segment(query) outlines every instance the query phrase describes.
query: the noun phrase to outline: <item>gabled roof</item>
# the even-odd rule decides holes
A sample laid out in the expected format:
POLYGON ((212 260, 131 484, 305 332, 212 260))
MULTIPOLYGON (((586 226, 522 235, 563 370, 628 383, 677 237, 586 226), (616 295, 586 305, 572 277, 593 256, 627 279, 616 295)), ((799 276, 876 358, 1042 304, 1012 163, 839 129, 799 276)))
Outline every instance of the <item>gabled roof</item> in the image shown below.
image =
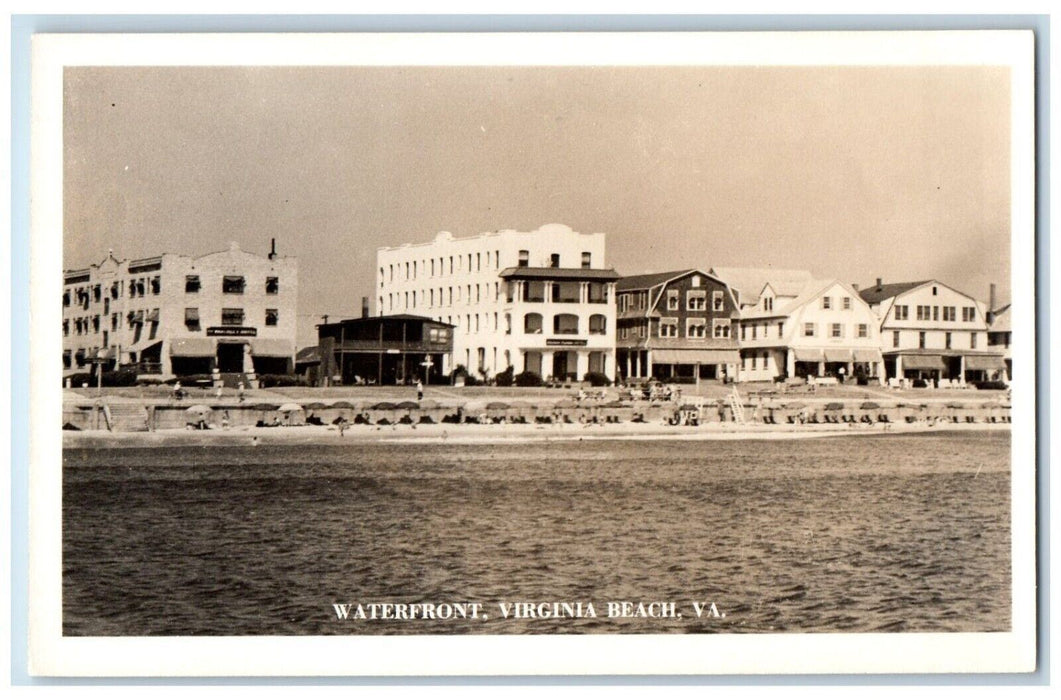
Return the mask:
POLYGON ((320 355, 319 346, 309 346, 298 351, 295 358, 295 363, 319 363, 321 359, 320 355))
POLYGON ((617 291, 626 291, 650 289, 666 282, 670 280, 697 271, 693 269, 687 269, 667 272, 653 273, 623 277, 618 281, 616 287, 617 291))
POLYGON ((778 296, 798 296, 813 278, 811 272, 807 270, 770 268, 737 268, 724 267, 711 269, 710 273, 722 280, 739 293, 742 304, 753 304, 768 283, 778 296))
POLYGON ((500 271, 499 276, 503 279, 550 279, 573 280, 590 280, 613 281, 620 278, 619 274, 613 269, 571 268, 536 267, 510 267, 500 271))
POLYGON ((896 283, 877 285, 873 285, 859 291, 861 298, 869 304, 875 304, 931 282, 933 280, 924 280, 920 281, 896 283))
POLYGON ((990 325, 989 332, 1012 332, 1011 321, 1011 316, 1010 311, 1013 304, 1006 304, 1006 305, 994 311, 992 323, 990 325))
POLYGON ((771 311, 751 311, 742 313, 742 319, 769 318, 775 318, 789 315, 804 305, 824 294, 827 290, 835 285, 839 285, 850 293, 852 297, 858 296, 851 286, 837 279, 811 279, 806 282, 795 298, 775 308, 771 311))

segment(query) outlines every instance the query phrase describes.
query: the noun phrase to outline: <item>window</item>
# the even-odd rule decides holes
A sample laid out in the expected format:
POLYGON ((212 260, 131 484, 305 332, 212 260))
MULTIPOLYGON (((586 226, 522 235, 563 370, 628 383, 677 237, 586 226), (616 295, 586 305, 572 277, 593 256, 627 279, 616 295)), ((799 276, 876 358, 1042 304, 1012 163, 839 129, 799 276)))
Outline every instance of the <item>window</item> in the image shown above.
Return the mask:
POLYGON ((893 331, 893 335, 892 340, 893 347, 899 347, 900 343, 900 331, 893 331))
POLYGON ((265 311, 265 326, 278 326, 278 318, 279 314, 277 309, 271 309, 267 308, 265 311))
POLYGON ((224 276, 222 290, 224 294, 244 294, 245 280, 243 276, 224 276))
MULTIPOLYGON (((150 282, 151 292, 154 296, 160 294, 161 290, 161 280, 159 276, 154 276, 150 282)), ((99 287, 97 285, 97 298, 98 296, 99 287)))
POLYGON ((555 268, 560 268, 560 255, 555 253, 550 255, 550 267, 555 268))
POLYGON ((63 335, 68 337, 70 329, 70 324, 69 319, 64 319, 62 323, 63 323, 63 335))
POLYGON ((933 286, 932 289, 932 295, 934 296, 938 295, 938 288, 935 286, 933 286))
POLYGON ((504 319, 505 317, 505 335, 511 334, 512 322, 511 324, 512 318, 510 313, 506 313, 504 319))
POLYGON ((784 323, 783 321, 779 321, 777 325, 778 332, 778 336, 779 338, 783 337, 784 333, 784 323))
POLYGON ((976 311, 975 307, 963 307, 963 311, 962 318, 963 322, 972 322, 976 320, 976 311))
POLYGON ((529 334, 538 334, 542 333, 543 322, 542 315, 537 313, 529 313, 525 315, 524 322, 524 333, 529 334))
POLYGON ((757 330, 758 326, 756 325, 751 325, 751 339, 756 341, 757 337, 757 330))
POLYGON ((803 337, 814 337, 816 332, 815 323, 809 322, 804 324, 803 337))
POLYGON ((600 282, 590 282, 587 284, 588 300, 589 303, 606 303, 607 299, 607 289, 605 284, 600 282))
POLYGON ((943 309, 943 321, 948 322, 956 322, 956 307, 950 306, 944 306, 943 309))
MULTIPOLYGON (((481 271, 482 265, 481 253, 476 253, 476 271, 481 271)), ((415 265, 414 267, 414 276, 415 274, 415 265)))
POLYGON ((529 251, 525 250, 520 250, 518 254, 518 267, 529 267, 529 251))
POLYGON ((680 292, 677 290, 667 290, 667 298, 666 307, 668 311, 675 311, 679 310, 680 304, 680 292))
POLYGON ((580 283, 576 282, 554 282, 552 286, 552 301, 555 303, 575 303, 579 302, 580 290, 580 283))
POLYGON ((742 324, 740 328, 740 338, 741 340, 745 340, 746 336, 747 326, 742 324))
POLYGON ((931 307, 926 305, 917 305, 916 318, 919 321, 923 321, 930 320, 931 311, 931 307))
POLYGON ((821 300, 821 309, 832 309, 832 302, 831 297, 827 296, 823 296, 821 300))
POLYGON ((932 307, 933 313, 933 321, 938 321, 939 319, 939 306, 934 306, 932 307))
POLYGON ((621 327, 619 330, 619 337, 624 340, 628 338, 629 334, 629 327, 621 327))
POLYGON ((119 298, 120 294, 120 284, 117 280, 111 284, 111 298, 115 299, 119 298))
POLYGON ((712 334, 714 338, 730 338, 731 324, 729 319, 713 319, 713 330, 712 334))
POLYGON ((712 291, 712 310, 716 312, 723 311, 724 309, 724 293, 721 291, 712 291))
POLYGON ((750 357, 750 366, 751 370, 755 370, 757 367, 757 357, 754 353, 750 357))
POLYGON ((706 292, 702 291, 689 291, 687 294, 687 310, 694 311, 701 311, 706 310, 706 292))
POLYGON ((223 308, 221 324, 225 326, 242 326, 244 321, 244 311, 240 308, 223 308))
POLYGON ((975 331, 970 334, 970 349, 977 349, 977 341, 978 335, 975 331))
POLYGON ((542 281, 528 281, 524 283, 524 291, 523 300, 526 302, 545 302, 545 283, 542 281))
POLYGON ((843 297, 842 306, 843 310, 851 310, 851 298, 847 296, 843 297))
POLYGON ((924 349, 926 346, 926 332, 922 331, 923 332, 919 332, 919 348, 924 349))
POLYGON ((278 294, 279 290, 279 278, 270 276, 266 278, 265 289, 266 294, 273 295, 278 294))
POLYGON ((69 307, 71 303, 71 295, 69 290, 65 290, 63 294, 63 307, 69 307))
POLYGON ((98 284, 93 287, 93 298, 95 302, 99 302, 101 298, 101 285, 98 284))
POLYGON ((602 335, 606 333, 606 316, 599 314, 592 314, 589 319, 589 334, 600 334, 602 335))
POLYGON ((200 330, 200 321, 198 308, 192 308, 190 307, 185 309, 185 318, 184 322, 187 329, 189 330, 196 331, 200 330))
POLYGON ((686 336, 689 338, 697 338, 699 339, 706 338, 707 334, 707 328, 706 319, 702 318, 688 318, 686 336))
POLYGON ((843 337, 843 329, 842 324, 837 323, 833 323, 831 326, 831 337, 835 338, 839 338, 843 337))
POLYGON ((95 315, 92 319, 92 325, 94 333, 98 333, 100 329, 100 319, 99 315, 95 315))
POLYGON ((945 349, 951 349, 952 340, 952 336, 951 332, 945 332, 945 349))
POLYGON ((773 304, 774 300, 773 297, 763 297, 763 307, 764 311, 773 311, 773 304))
POLYGON ((678 319, 674 317, 665 317, 660 319, 659 333, 659 337, 664 338, 678 338, 678 319))
POLYGON ((909 309, 907 305, 899 305, 894 307, 894 316, 895 320, 908 320, 909 316, 909 309))
POLYGON ((578 333, 578 316, 573 314, 558 314, 554 316, 553 330, 555 334, 573 335, 578 333))
POLYGON ((584 269, 589 269, 591 266, 591 252, 581 252, 581 267, 584 269))
POLYGON ((857 329, 857 338, 868 338, 868 324, 858 324, 857 329))
POLYGON ((118 330, 120 317, 118 313, 111 313, 111 330, 114 331, 118 330))
POLYGON ((699 275, 694 275, 691 280, 692 288, 699 288, 701 285, 701 279, 699 275))

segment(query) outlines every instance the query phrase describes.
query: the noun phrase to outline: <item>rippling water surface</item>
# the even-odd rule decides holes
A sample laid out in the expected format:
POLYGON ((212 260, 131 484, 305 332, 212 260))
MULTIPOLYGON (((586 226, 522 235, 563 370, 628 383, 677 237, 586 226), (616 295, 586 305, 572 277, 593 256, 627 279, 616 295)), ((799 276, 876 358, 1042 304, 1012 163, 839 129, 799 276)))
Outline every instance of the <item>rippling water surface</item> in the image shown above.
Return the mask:
POLYGON ((620 441, 535 443, 503 446, 454 444, 65 450, 63 503, 63 622, 66 635, 358 634, 813 631, 997 631, 1010 629, 1009 433, 967 433, 741 442, 620 441), (490 619, 469 621, 338 621, 332 603, 479 602, 490 619), (497 602, 593 602, 598 618, 503 620, 497 602), (675 601, 683 619, 606 618, 606 601, 675 601), (713 602, 725 617, 695 618, 692 601, 713 602))

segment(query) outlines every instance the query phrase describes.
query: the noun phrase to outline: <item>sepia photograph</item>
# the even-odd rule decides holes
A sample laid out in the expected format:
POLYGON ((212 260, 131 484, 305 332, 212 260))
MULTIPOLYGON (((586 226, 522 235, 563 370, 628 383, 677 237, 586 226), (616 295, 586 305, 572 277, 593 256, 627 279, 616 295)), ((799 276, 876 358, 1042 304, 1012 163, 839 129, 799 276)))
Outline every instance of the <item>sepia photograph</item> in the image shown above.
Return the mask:
POLYGON ((34 41, 33 370, 31 660, 44 675, 927 672, 1025 671, 1035 668, 1034 72, 1029 31, 640 35, 37 36, 34 41))

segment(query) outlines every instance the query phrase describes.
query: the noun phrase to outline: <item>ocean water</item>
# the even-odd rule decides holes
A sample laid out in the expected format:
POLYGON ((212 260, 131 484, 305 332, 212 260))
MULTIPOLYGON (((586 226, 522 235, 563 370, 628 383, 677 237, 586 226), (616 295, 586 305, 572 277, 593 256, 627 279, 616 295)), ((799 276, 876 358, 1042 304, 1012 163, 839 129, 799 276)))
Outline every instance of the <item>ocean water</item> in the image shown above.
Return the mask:
POLYGON ((452 444, 65 450, 63 486, 63 626, 65 635, 196 635, 834 632, 925 631, 999 632, 1010 628, 1010 437, 1008 432, 826 438, 791 441, 640 441, 548 442, 498 446, 452 444), (451 605, 452 619, 387 620, 383 603, 451 605), (667 613, 666 617, 608 616, 608 603, 632 603, 625 611, 667 613), (554 602, 581 606, 583 617, 547 616, 554 602), (479 604, 471 619, 456 619, 456 604, 479 604), (519 607, 501 607, 533 602, 535 616, 511 617, 519 607), (376 603, 377 619, 352 619, 359 603, 368 618, 376 603), (342 621, 334 605, 350 605, 342 621), (708 610, 697 618, 693 602, 708 610))

